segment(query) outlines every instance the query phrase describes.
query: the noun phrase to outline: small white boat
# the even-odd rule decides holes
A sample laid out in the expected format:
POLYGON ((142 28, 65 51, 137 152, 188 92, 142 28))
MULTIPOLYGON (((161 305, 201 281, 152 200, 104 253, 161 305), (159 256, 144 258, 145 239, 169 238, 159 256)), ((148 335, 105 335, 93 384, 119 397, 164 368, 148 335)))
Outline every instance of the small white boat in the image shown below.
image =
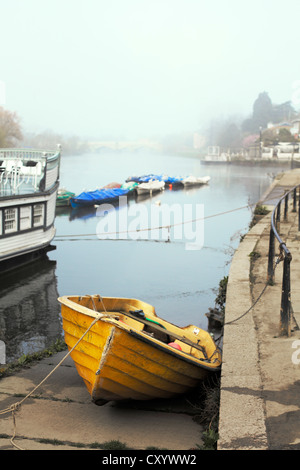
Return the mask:
POLYGON ((139 184, 136 188, 137 193, 138 195, 143 194, 152 194, 152 193, 164 190, 165 184, 165 182, 163 181, 155 180, 151 180, 151 181, 139 184))
POLYGON ((198 177, 193 176, 189 176, 189 177, 183 179, 182 184, 183 182, 184 186, 188 186, 201 185, 208 184, 210 180, 210 176, 198 177))

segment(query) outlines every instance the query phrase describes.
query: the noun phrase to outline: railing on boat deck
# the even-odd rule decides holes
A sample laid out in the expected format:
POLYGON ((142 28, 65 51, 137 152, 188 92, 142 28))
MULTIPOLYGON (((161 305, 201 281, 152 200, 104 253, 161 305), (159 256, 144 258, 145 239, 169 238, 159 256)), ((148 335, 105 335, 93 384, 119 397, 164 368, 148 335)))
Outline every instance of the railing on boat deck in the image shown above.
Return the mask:
POLYGON ((0 159, 4 157, 4 158, 8 158, 14 160, 20 159, 31 160, 48 157, 48 158, 56 155, 61 152, 59 147, 57 151, 45 150, 38 150, 26 148, 0 148, 0 159))
MULTIPOLYGON (((51 171, 52 167, 59 162, 60 150, 60 145, 58 145, 58 149, 56 151, 44 150, 39 150, 23 148, 0 148, 0 184, 1 194, 15 194, 19 187, 23 185, 23 183, 31 184, 36 191, 46 171, 47 173, 48 186, 51 186, 53 177, 55 181, 58 176, 58 171, 55 172, 51 171)), ((47 186, 47 181, 45 183, 47 186)))
POLYGON ((292 260, 292 255, 285 243, 278 234, 280 225, 282 204, 284 203, 284 213, 283 211, 284 220, 287 222, 289 206, 289 198, 292 194, 293 200, 293 212, 297 212, 297 189, 298 191, 298 230, 300 230, 300 185, 297 185, 291 190, 285 193, 285 195, 279 200, 272 213, 269 243, 268 264, 268 280, 269 284, 273 284, 275 267, 274 263, 275 251, 275 237, 279 243, 279 249, 280 251, 277 263, 283 259, 282 295, 281 296, 280 323, 280 336, 290 336, 291 332, 291 312, 292 308, 291 303, 291 295, 290 264, 292 260))

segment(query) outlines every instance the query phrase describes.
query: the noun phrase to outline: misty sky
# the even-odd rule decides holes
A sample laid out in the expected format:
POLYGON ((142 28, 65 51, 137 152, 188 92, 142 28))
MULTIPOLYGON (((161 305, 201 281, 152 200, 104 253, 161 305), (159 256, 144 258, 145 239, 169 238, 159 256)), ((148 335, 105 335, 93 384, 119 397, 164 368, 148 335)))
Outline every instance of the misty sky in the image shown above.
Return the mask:
POLYGON ((199 130, 213 118, 235 114, 246 116, 251 112, 253 103, 260 92, 267 91, 274 104, 293 99, 294 85, 300 78, 299 55, 300 33, 300 0, 260 0, 15 0, 0 0, 0 81, 5 84, 5 102, 0 103, 7 109, 17 112, 21 119, 23 131, 41 131, 50 129, 54 132, 88 138, 136 138, 199 130))

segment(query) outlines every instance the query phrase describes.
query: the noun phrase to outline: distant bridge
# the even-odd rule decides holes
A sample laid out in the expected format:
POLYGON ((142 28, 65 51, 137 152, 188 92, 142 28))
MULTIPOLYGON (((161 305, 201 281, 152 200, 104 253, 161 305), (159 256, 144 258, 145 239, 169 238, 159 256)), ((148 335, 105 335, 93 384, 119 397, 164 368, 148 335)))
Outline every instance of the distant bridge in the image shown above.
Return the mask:
POLYGON ((100 151, 104 149, 108 149, 117 151, 121 150, 129 150, 136 151, 140 149, 149 149, 159 151, 162 149, 162 145, 160 143, 146 139, 142 139, 134 141, 94 141, 88 142, 89 147, 91 151, 95 152, 100 151))

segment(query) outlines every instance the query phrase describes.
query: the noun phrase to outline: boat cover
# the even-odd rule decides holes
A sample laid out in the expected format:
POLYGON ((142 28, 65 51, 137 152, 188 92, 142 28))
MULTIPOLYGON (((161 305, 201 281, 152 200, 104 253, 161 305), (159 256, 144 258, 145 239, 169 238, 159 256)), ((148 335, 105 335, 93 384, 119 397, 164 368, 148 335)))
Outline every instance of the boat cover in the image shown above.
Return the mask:
POLYGON ((150 175, 134 176, 130 177, 126 179, 126 182, 134 182, 139 183, 148 182, 152 180, 157 180, 161 181, 162 180, 162 176, 161 175, 149 174, 150 175))
POLYGON ((126 182, 121 185, 122 190, 123 189, 127 189, 131 190, 135 189, 138 185, 138 183, 132 181, 130 182, 126 182))
POLYGON ((182 183, 183 179, 182 177, 177 177, 163 176, 162 180, 163 180, 165 183, 170 184, 182 183))
POLYGON ((114 182, 110 182, 112 183, 109 183, 106 185, 102 187, 102 189, 115 188, 119 188, 121 187, 121 183, 114 182))
POLYGON ((166 183, 173 184, 177 183, 181 183, 183 179, 182 177, 172 177, 165 175, 150 174, 148 175, 138 176, 134 176, 127 178, 126 182, 133 181, 139 183, 143 183, 148 182, 152 180, 164 181, 166 183))
POLYGON ((83 192, 77 196, 70 199, 72 207, 76 207, 83 206, 106 203, 117 199, 121 196, 123 196, 129 193, 130 189, 114 188, 109 189, 103 189, 86 192, 83 192))

